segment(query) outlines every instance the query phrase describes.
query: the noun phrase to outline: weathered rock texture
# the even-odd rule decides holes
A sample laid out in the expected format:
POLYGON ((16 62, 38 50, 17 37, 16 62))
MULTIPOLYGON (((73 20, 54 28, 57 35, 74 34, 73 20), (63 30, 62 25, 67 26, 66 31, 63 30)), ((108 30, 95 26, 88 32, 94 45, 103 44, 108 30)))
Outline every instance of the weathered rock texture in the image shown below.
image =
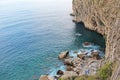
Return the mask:
POLYGON ((86 25, 84 26, 92 30, 96 31, 101 34, 106 38, 106 53, 105 55, 106 59, 113 61, 119 61, 120 55, 120 0, 73 0, 73 7, 74 21, 78 22, 82 22, 86 25))

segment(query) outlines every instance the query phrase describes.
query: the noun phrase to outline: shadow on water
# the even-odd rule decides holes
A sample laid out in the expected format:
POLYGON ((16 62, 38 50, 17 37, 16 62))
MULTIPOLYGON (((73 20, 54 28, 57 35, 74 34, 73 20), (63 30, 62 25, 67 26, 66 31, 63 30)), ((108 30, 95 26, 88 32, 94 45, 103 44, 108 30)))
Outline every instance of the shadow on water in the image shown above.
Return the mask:
POLYGON ((80 23, 75 23, 75 29, 74 27, 75 34, 82 34, 79 36, 75 36, 75 39, 74 44, 78 46, 80 48, 82 47, 80 46, 82 42, 83 44, 86 40, 86 42, 91 42, 95 44, 96 45, 98 45, 102 47, 100 48, 105 48, 105 40, 102 35, 94 31, 90 30, 86 28, 85 27, 84 23, 82 22, 78 22, 80 23))

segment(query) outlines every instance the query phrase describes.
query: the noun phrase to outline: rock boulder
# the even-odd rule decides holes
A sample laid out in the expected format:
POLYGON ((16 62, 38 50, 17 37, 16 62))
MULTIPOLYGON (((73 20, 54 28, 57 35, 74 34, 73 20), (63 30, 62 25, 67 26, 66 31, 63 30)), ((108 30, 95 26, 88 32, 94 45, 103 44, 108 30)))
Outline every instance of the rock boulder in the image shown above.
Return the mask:
POLYGON ((58 70, 57 73, 57 75, 63 75, 65 73, 61 70, 58 70))
POLYGON ((66 52, 61 52, 58 57, 59 59, 63 59, 67 57, 68 57, 69 53, 69 51, 64 51, 66 52))
POLYGON ((86 55, 84 54, 79 54, 76 56, 83 60, 85 60, 86 55))
POLYGON ((95 59, 97 60, 100 59, 99 52, 92 52, 91 54, 94 60, 95 59))
POLYGON ((64 65, 73 66, 73 64, 72 59, 65 59, 64 61, 64 65))

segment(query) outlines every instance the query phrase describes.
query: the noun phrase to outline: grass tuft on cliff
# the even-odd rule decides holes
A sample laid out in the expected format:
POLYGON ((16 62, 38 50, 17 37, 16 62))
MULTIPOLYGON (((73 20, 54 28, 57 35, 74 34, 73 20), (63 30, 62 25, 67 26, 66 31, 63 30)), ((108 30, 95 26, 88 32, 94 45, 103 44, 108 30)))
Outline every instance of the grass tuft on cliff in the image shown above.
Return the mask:
POLYGON ((113 63, 109 62, 103 66, 100 70, 99 69, 97 74, 99 79, 102 80, 107 80, 107 78, 109 78, 112 74, 112 64, 113 63))

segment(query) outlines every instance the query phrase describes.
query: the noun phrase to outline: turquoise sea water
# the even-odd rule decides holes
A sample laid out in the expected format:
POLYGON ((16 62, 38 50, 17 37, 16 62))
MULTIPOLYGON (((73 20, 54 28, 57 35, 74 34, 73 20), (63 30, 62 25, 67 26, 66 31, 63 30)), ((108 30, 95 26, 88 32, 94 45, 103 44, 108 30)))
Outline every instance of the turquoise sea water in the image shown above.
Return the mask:
POLYGON ((60 68, 63 69, 63 67, 61 67, 62 62, 59 61, 57 57, 60 52, 66 50, 70 50, 70 51, 82 49, 84 48, 82 45, 83 42, 87 41, 91 42, 95 44, 96 45, 90 48, 102 47, 104 47, 104 41, 101 35, 98 34, 94 32, 90 31, 86 29, 80 24, 74 24, 72 21, 72 17, 68 16, 72 11, 72 0, 0 0, 0 80, 38 80, 38 79, 41 74, 54 74, 55 70, 60 68))

